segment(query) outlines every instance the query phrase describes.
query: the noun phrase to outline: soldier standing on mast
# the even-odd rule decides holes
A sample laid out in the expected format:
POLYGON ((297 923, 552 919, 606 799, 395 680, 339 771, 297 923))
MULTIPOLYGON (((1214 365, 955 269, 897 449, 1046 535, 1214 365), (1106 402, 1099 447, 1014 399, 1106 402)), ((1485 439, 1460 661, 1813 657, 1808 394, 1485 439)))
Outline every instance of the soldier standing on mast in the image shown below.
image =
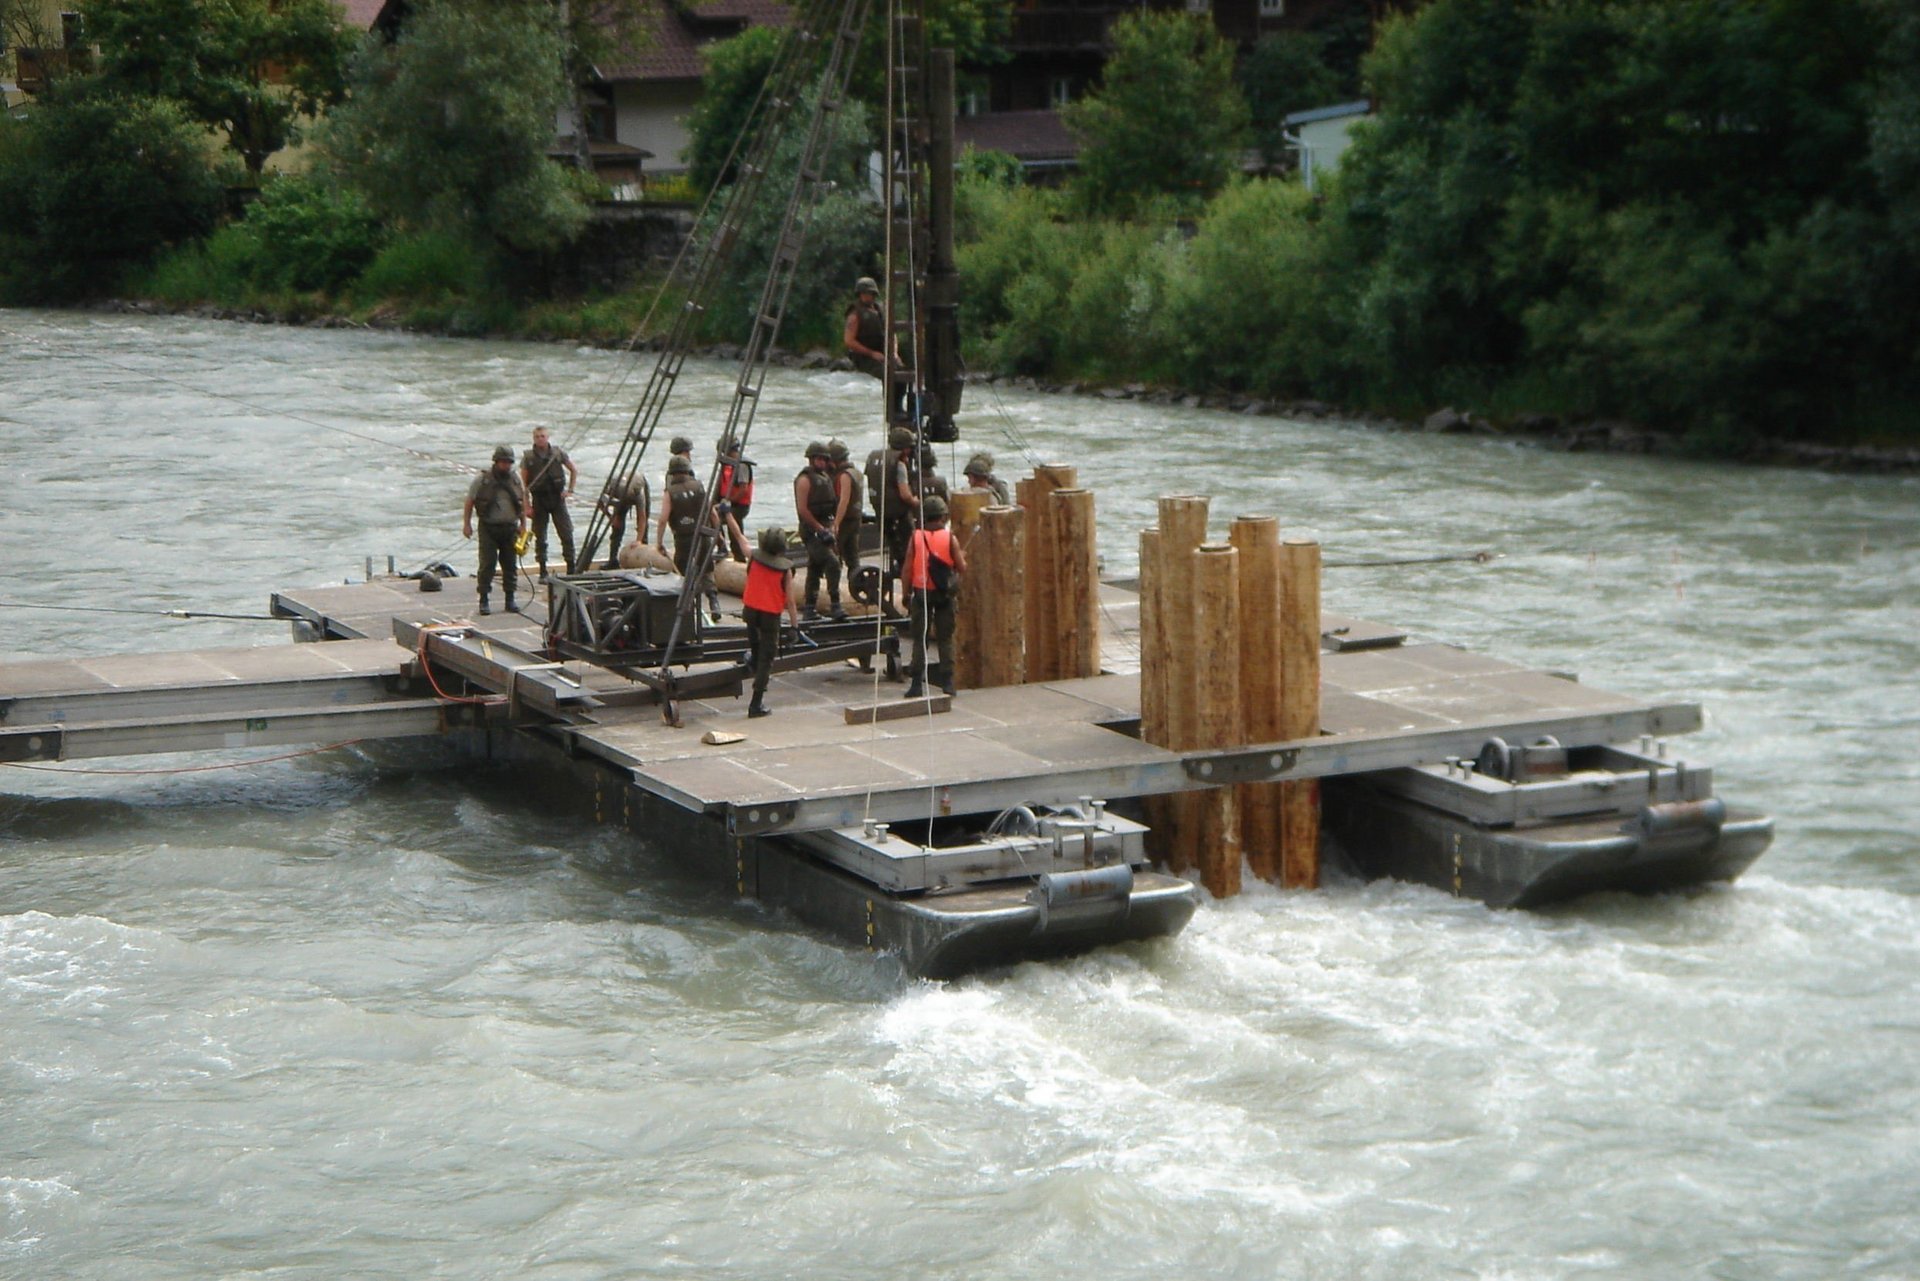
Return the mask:
MULTIPOLYGON (((854 283, 855 301, 847 308, 843 339, 849 358, 857 370, 884 382, 888 380, 886 352, 891 348, 887 341, 885 314, 878 302, 878 286, 872 277, 862 277, 854 283)), ((887 398, 888 423, 893 424, 905 423, 906 388, 897 368, 887 398)), ((898 348, 893 346, 894 362, 898 366, 898 348)))

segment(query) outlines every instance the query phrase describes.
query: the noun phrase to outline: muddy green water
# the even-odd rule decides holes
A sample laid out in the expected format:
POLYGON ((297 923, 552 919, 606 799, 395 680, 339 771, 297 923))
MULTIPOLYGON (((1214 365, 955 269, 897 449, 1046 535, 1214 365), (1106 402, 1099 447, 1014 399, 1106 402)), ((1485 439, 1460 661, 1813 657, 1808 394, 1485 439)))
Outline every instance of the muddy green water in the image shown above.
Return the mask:
MULTIPOLYGON (((1603 896, 1539 914, 1499 914, 1425 889, 1332 876, 1326 890, 1207 904, 1180 938, 936 986, 673 874, 672 852, 547 814, 523 780, 438 758, 350 752, 192 775, 0 771, 0 1278, 753 1277, 1818 1278, 1920 1275, 1920 483, 1535 451, 1502 443, 1107 402, 979 393, 969 403, 967 442, 1024 471, 1021 443, 1097 488, 1107 572, 1125 574, 1158 492, 1210 492, 1217 517, 1270 510, 1337 561, 1496 550, 1495 564, 1328 571, 1327 605, 1644 695, 1703 701, 1710 724, 1685 750, 1718 765, 1721 793, 1777 816, 1776 847, 1736 886, 1649 899, 1603 896)), ((158 319, 0 311, 1 657, 284 642, 281 626, 25 609, 23 603, 261 612, 271 588, 357 578, 364 557, 471 562, 458 537, 461 473, 339 428, 472 463, 545 421, 597 482, 643 378, 607 352, 158 319)), ((850 375, 773 373, 754 440, 774 511, 807 437, 873 438, 874 385, 850 375)), ((704 470, 732 371, 696 364, 664 429, 691 428, 704 470)))

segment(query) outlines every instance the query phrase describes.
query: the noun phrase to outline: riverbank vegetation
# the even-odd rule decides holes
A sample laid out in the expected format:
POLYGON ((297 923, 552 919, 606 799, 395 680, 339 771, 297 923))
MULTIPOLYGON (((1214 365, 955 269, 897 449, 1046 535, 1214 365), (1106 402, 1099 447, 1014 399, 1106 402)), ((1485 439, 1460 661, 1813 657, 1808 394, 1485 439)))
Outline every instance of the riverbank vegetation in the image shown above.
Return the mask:
MULTIPOLYGON (((1085 147, 1079 178, 1058 190, 1022 186, 1006 157, 969 156, 959 183, 963 314, 972 366, 1009 374, 1332 402, 1407 416, 1448 404, 1490 418, 1629 419, 1684 436, 1699 450, 1739 454, 1759 438, 1902 443, 1920 434, 1920 116, 1920 9, 1891 0, 1435 0, 1383 25, 1362 62, 1363 33, 1342 30, 1270 39, 1237 65, 1204 20, 1148 11, 1118 23, 1103 81, 1068 114, 1085 147), (1285 157, 1284 113, 1362 90, 1376 103, 1333 180, 1310 193, 1296 179, 1246 173, 1243 156, 1285 157)), ((427 0, 394 45, 367 44, 340 71, 340 93, 315 81, 293 113, 254 142, 225 131, 231 154, 246 162, 315 117, 306 171, 251 184, 243 211, 222 213, 219 189, 242 166, 194 143, 210 114, 128 53, 103 46, 103 74, 70 81, 0 128, 0 188, 16 194, 0 227, 0 301, 46 302, 114 292, 296 317, 329 314, 455 332, 620 340, 645 316, 650 284, 593 298, 554 297, 551 264, 586 221, 593 181, 547 159, 568 46, 543 0, 427 0)), ((859 175, 874 116, 855 104, 830 167, 842 180, 821 211, 782 341, 834 348, 847 279, 875 268, 880 235, 859 175)), ((768 35, 752 33, 714 49, 717 90, 697 118, 691 157, 700 178, 724 180, 725 142, 770 55, 768 35)), ((745 233, 741 263, 710 313, 709 341, 736 338, 757 295, 751 249, 772 236, 772 213, 745 233)), ((137 7, 128 0, 90 0, 88 12, 137 7)))

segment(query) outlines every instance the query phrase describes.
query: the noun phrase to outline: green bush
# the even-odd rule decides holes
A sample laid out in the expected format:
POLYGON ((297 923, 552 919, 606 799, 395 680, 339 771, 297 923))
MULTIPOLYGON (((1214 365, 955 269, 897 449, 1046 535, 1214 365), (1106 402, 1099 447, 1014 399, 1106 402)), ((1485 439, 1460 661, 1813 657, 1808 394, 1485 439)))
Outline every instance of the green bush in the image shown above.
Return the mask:
POLYGON ((0 192, 4 192, 5 216, 0 218, 0 301, 19 303, 61 301, 110 292, 120 287, 125 271, 145 263, 165 247, 206 233, 220 213, 223 195, 201 144, 200 132, 171 103, 98 91, 92 85, 70 83, 36 101, 24 120, 0 118, 0 192))
POLYGON ((275 179, 249 209, 243 224, 256 237, 260 254, 255 283, 270 290, 336 291, 347 285, 374 261, 384 240, 383 230, 361 195, 320 176, 296 175, 275 179))
POLYGON ((393 238, 351 286, 354 299, 364 305, 398 301, 417 303, 454 304, 492 293, 492 254, 465 237, 450 232, 420 232, 393 238))
POLYGON ((1191 241, 1182 246, 1176 271, 1172 272, 1157 345, 1174 356, 1173 379, 1186 386, 1231 388, 1271 395, 1301 395, 1326 386, 1338 370, 1341 345, 1337 316, 1327 292, 1326 239, 1312 198, 1296 182, 1244 181, 1225 190, 1210 206, 1191 241))
POLYGON ((256 229, 243 222, 225 226, 209 237, 163 254, 133 285, 134 293, 178 306, 212 303, 230 307, 251 306, 257 301, 257 282, 262 266, 262 250, 256 229))

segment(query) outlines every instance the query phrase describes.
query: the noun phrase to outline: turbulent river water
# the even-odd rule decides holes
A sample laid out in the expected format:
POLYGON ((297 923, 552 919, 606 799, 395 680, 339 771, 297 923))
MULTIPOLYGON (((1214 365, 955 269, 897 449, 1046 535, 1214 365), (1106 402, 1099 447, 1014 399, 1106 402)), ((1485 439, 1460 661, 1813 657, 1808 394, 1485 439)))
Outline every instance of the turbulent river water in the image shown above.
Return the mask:
MULTIPOLYGON (((1426 889, 1332 874, 1321 893, 1254 892, 1203 908, 1179 938, 937 985, 678 876, 672 852, 548 813, 531 785, 435 755, 351 750, 198 773, 0 772, 0 1278, 901 1277, 1920 1277, 1920 482, 1533 451, 1510 443, 988 390, 971 395, 966 439, 1018 473, 1033 454, 1074 463, 1098 493, 1106 572, 1125 575, 1157 493, 1209 492, 1217 518, 1268 510, 1339 562, 1494 550, 1494 563, 1327 570, 1326 605, 1645 696, 1703 701, 1710 721, 1681 754, 1716 763, 1721 794, 1777 816, 1776 846, 1736 885, 1662 897, 1599 896, 1541 913, 1499 913, 1426 889)), ((603 351, 163 319, 0 312, 0 544, 6 551, 0 658, 285 642, 280 624, 78 612, 65 607, 262 613, 270 588, 356 578, 366 556, 471 564, 457 531, 464 476, 420 453, 483 465, 490 446, 546 421, 597 484, 646 373, 603 351)), ((874 384, 848 374, 773 372, 754 435, 773 509, 808 436, 873 437, 874 384)), ((694 363, 663 430, 691 427, 704 472, 732 370, 694 363)), ((171 770, 207 760, 158 756, 104 767, 171 770)))

